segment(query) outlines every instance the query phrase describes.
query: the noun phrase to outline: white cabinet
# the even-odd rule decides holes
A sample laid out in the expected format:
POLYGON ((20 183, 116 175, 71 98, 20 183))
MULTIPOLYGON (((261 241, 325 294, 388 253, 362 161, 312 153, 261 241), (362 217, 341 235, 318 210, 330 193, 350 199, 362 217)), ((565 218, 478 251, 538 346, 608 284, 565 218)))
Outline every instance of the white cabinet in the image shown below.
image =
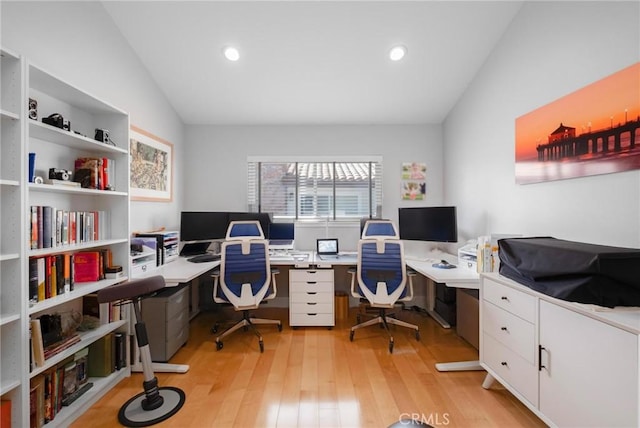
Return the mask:
POLYGON ((334 271, 331 269, 291 269, 289 272, 289 298, 290 326, 294 327, 299 326, 324 326, 333 327, 335 324, 334 305, 334 271))
POLYGON ((588 427, 638 427, 640 423, 640 375, 639 370, 640 339, 640 312, 624 310, 594 310, 589 306, 559 300, 532 290, 497 274, 482 274, 481 289, 481 340, 480 353, 481 365, 489 372, 483 386, 487 389, 495 378, 545 422, 553 426, 588 427))
MULTIPOLYGON (((29 321, 44 314, 64 314, 81 313, 83 296, 127 279, 129 262, 129 163, 128 144, 129 122, 128 114, 66 83, 7 50, 2 49, 1 92, 0 116, 2 120, 0 172, 1 205, 0 282, 0 393, 3 399, 11 400, 12 426, 29 426, 29 397, 31 381, 98 339, 113 331, 126 329, 126 320, 106 322, 93 330, 80 333, 80 342, 45 360, 43 365, 32 367, 30 362, 29 321), (110 253, 111 265, 123 266, 123 277, 116 279, 99 279, 87 281, 75 281, 74 285, 57 293, 34 297, 29 266, 37 260, 57 256, 76 255, 80 251, 110 253), (35 175, 47 179, 49 167, 73 171, 76 159, 82 157, 105 158, 110 161, 107 173, 114 190, 96 190, 67 185, 29 182, 29 153, 35 153, 35 175), (52 222, 55 238, 46 246, 33 239, 31 224, 38 228, 38 210, 31 211, 31 207, 51 207, 52 212, 60 212, 61 223, 52 222), (82 233, 82 239, 72 240, 70 229, 64 229, 62 219, 75 212, 90 213, 93 224, 82 233), (57 112, 70 122, 69 130, 42 123, 41 118, 57 112), (109 131, 113 144, 94 141, 95 128, 109 131), (30 108, 30 100, 37 101, 37 108, 30 108)), ((95 385, 71 405, 63 408, 47 426, 66 426, 130 372, 128 367, 103 378, 89 379, 95 385)))
POLYGON ((28 359, 28 345, 25 339, 28 335, 26 316, 26 293, 24 285, 26 280, 26 264, 24 254, 25 238, 25 218, 23 214, 24 188, 26 179, 24 141, 24 69, 24 61, 20 56, 4 49, 0 49, 0 97, 0 189, 1 195, 0 214, 0 393, 2 400, 11 400, 12 426, 23 426, 28 414, 28 391, 29 387, 23 362, 28 359))
POLYGON ((638 335, 610 325, 542 300, 540 304, 540 344, 541 348, 540 395, 539 409, 558 426, 603 427, 627 427, 639 425, 638 413, 639 399, 638 390, 639 384, 638 335))

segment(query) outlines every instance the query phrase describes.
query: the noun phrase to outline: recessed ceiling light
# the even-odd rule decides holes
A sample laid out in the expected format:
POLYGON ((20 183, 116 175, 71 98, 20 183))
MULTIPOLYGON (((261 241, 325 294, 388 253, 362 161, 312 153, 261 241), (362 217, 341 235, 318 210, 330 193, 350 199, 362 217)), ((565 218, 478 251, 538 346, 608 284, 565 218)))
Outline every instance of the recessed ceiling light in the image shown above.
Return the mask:
POLYGON ((389 56, 392 61, 398 61, 402 59, 405 55, 407 53, 407 49, 405 46, 400 45, 393 47, 390 51, 389 56))
POLYGON ((226 59, 230 61, 237 61, 239 58, 239 52, 236 48, 232 47, 226 47, 223 52, 226 59))

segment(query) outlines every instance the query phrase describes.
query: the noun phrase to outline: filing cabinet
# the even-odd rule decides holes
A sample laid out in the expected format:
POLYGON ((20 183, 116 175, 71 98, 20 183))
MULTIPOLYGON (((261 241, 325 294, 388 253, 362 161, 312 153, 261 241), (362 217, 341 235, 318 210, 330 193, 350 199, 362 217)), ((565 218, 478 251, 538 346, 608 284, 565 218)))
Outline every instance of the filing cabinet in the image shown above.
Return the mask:
POLYGON ((146 325, 152 361, 161 362, 166 362, 176 353, 179 348, 187 342, 189 334, 189 288, 187 283, 176 287, 167 287, 153 297, 142 300, 142 317, 146 325))
POLYGON ((334 302, 334 273, 333 269, 291 269, 289 273, 289 322, 291 327, 304 326, 325 326, 332 327, 335 325, 334 302))

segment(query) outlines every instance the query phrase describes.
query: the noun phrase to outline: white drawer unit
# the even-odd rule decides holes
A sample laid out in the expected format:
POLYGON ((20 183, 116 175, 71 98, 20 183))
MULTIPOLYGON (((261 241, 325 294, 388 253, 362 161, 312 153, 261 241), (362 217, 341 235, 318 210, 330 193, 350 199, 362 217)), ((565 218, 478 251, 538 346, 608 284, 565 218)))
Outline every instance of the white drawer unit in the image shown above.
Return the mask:
POLYGON ((334 305, 334 271, 331 269, 291 269, 289 272, 289 323, 291 327, 304 326, 324 326, 333 327, 335 324, 334 305))
POLYGON ((640 313, 623 309, 594 310, 589 306, 560 300, 535 291, 496 273, 481 274, 480 304, 480 363, 489 372, 482 386, 488 389, 495 379, 550 426, 595 427, 640 427, 640 313))

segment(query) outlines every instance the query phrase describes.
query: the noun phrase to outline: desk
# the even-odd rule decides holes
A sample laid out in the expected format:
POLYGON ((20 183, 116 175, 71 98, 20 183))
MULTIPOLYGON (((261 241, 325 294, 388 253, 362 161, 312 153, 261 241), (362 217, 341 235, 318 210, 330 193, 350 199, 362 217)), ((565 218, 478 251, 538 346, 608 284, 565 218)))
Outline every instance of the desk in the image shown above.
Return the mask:
MULTIPOLYGON (((442 269, 433 267, 434 260, 421 259, 423 260, 411 259, 410 257, 405 261, 409 267, 435 282, 439 283, 443 283, 448 287, 456 288, 479 289, 479 275, 473 270, 458 267, 453 269, 442 269)), ((437 363, 435 368, 439 371, 459 371, 484 370, 480 365, 479 361, 473 361, 454 362, 444 363, 437 363)), ((434 293, 429 291, 428 296, 428 304, 427 313, 446 328, 451 328, 433 309, 434 293)), ((453 264, 457 264, 457 257, 446 254, 439 254, 433 257, 438 260, 444 259, 453 264)))

